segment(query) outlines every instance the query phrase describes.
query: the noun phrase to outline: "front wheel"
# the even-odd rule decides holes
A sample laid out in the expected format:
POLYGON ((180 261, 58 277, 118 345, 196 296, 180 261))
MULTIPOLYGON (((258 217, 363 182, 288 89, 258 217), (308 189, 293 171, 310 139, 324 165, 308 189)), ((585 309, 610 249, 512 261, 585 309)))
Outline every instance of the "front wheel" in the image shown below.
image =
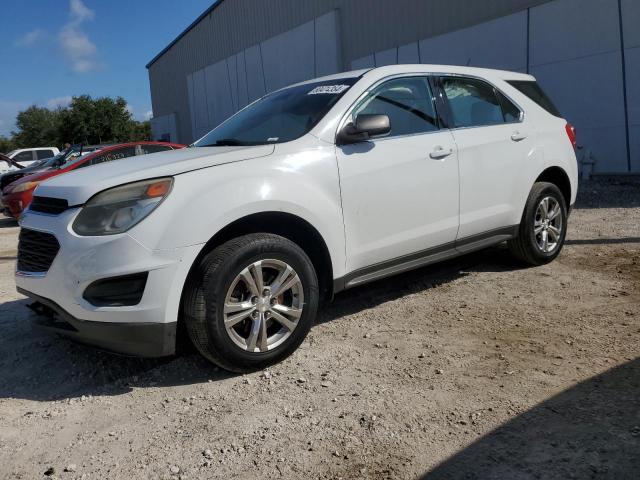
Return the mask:
POLYGON ((317 276, 310 259, 298 245, 280 236, 269 234, 251 234, 231 240, 215 249, 205 256, 192 274, 186 288, 183 306, 184 319, 190 339, 203 356, 225 369, 236 372, 246 372, 264 368, 287 357, 302 343, 316 317, 319 299, 317 276))
POLYGON ((518 231, 518 236, 508 242, 509 249, 516 258, 532 265, 541 265, 551 262, 559 255, 565 240, 567 225, 567 209, 564 197, 556 185, 545 182, 538 182, 533 185, 526 204, 518 231))

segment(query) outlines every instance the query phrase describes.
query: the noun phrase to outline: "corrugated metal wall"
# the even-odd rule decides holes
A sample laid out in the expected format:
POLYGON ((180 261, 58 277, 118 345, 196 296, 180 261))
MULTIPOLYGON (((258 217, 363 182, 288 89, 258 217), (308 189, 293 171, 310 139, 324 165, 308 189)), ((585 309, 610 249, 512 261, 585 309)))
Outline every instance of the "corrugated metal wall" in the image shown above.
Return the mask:
POLYGON ((548 0, 293 0, 224 0, 149 67, 152 103, 155 117, 176 113, 178 141, 189 142, 193 140, 187 83, 188 75, 263 41, 338 8, 342 49, 342 66, 349 66, 351 61, 372 52, 441 34, 515 12, 548 0))
MULTIPOLYGON (((330 39, 335 54, 327 73, 399 63, 430 63, 459 64, 531 72, 557 104, 564 116, 578 128, 578 141, 595 161, 595 173, 640 173, 640 67, 640 0, 266 0, 224 0, 153 61, 149 67, 154 115, 162 116, 174 114, 178 141, 191 142, 237 110, 245 102, 231 102, 241 94, 225 87, 226 75, 244 76, 246 83, 259 82, 260 94, 290 83, 313 77, 315 54, 323 38, 330 39), (320 18, 330 18, 334 25, 329 34, 318 36, 315 30, 320 18), (261 65, 251 72, 237 69, 241 60, 243 67, 261 65)), ((257 95, 248 95, 247 102, 257 95)))
MULTIPOLYGON (((191 128, 194 138, 199 138, 217 126, 237 111, 266 93, 306 79, 337 73, 341 70, 341 51, 338 32, 338 10, 332 11, 259 43, 186 76, 191 116, 191 128)), ((161 133, 154 131, 154 135, 161 133)))

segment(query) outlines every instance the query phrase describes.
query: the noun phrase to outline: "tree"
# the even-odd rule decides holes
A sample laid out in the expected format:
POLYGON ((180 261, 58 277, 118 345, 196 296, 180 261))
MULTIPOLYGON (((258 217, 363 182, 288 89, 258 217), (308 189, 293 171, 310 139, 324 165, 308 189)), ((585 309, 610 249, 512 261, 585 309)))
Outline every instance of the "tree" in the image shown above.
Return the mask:
POLYGON ((135 122, 135 123, 131 137, 131 141, 147 141, 151 140, 151 127, 149 121, 145 121, 143 122, 135 122))
POLYGON ((13 132, 13 142, 19 147, 39 147, 57 145, 57 113, 46 108, 42 107, 38 107, 34 105, 23 111, 19 112, 16 118, 17 133, 13 132))
POLYGON ((133 119, 124 98, 120 97, 113 98, 107 97, 102 97, 95 99, 88 95, 73 97, 69 107, 54 110, 33 106, 17 115, 17 132, 13 132, 12 142, 16 145, 22 147, 31 147, 55 145, 59 146, 68 143, 100 144, 105 143, 118 143, 131 141, 148 140, 151 136, 149 122, 138 122, 133 119))
POLYGON ((7 153, 13 150, 14 148, 14 144, 13 140, 4 136, 0 135, 0 152, 3 153, 7 153))

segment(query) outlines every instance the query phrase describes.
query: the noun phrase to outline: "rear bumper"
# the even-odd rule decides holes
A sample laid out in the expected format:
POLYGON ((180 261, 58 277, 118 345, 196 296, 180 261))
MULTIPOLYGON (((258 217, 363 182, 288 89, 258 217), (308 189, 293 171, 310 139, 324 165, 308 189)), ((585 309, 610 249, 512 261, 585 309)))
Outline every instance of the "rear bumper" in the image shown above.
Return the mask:
POLYGON ((89 321, 76 318, 53 301, 18 287, 18 292, 46 306, 50 311, 51 315, 43 315, 39 317, 36 323, 40 326, 70 338, 76 341, 115 353, 126 355, 148 357, 161 357, 175 354, 177 322, 165 323, 129 323, 117 322, 89 321))

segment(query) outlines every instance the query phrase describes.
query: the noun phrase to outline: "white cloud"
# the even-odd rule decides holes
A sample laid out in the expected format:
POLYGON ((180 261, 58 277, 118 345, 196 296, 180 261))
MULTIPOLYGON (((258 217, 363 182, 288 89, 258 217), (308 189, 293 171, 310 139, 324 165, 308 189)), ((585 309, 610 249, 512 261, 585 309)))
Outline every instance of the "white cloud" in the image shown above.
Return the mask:
POLYGON ((99 66, 97 59, 97 48, 91 41, 88 36, 74 27, 68 25, 63 28, 59 35, 59 40, 64 52, 74 71, 80 73, 84 73, 93 70, 99 66))
POLYGON ((145 121, 147 121, 153 118, 153 112, 154 111, 150 110, 146 112, 145 113, 143 117, 145 121))
POLYGON ((72 100, 72 96, 63 96, 57 97, 51 99, 46 102, 46 106, 50 109, 65 108, 69 106, 72 100))
POLYGON ((44 38, 46 36, 46 32, 41 29, 35 29, 29 32, 28 32, 18 39, 15 43, 18 46, 25 47, 29 47, 34 45, 44 38))
POLYGON ((134 111, 133 107, 129 104, 127 104, 125 108, 128 113, 133 116, 134 115, 134 111))
POLYGON ((59 33, 58 38, 64 54, 71 66, 72 70, 78 73, 85 73, 94 70, 99 69, 102 65, 98 57, 98 50, 87 34, 82 31, 82 23, 95 17, 94 12, 87 7, 81 0, 70 0, 70 19, 64 26, 59 33))
POLYGON ((81 22, 93 19, 95 15, 93 11, 86 6, 81 0, 70 0, 70 6, 72 19, 76 20, 77 22, 81 22))

